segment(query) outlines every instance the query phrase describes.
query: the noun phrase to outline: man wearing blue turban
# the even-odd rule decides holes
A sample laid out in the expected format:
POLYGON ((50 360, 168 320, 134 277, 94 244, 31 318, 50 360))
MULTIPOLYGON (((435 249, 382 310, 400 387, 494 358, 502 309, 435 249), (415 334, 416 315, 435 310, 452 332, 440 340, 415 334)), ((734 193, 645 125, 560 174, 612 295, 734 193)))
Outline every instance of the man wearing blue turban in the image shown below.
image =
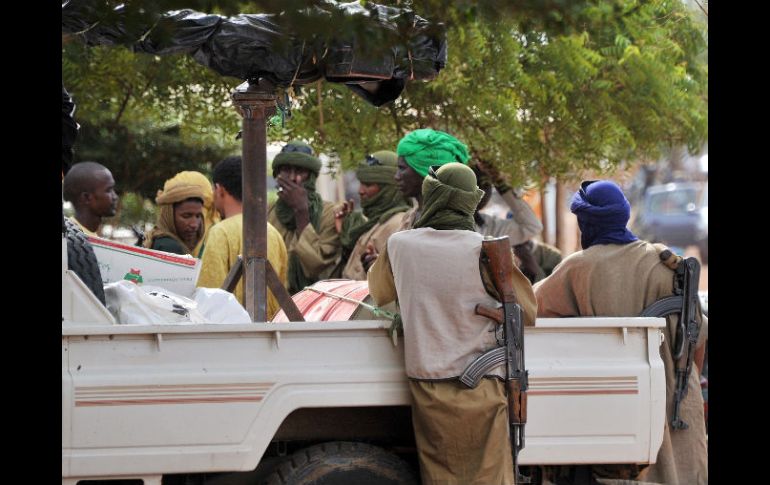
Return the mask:
MULTIPOLYGON (((539 317, 611 316, 636 317, 653 302, 672 295, 674 272, 659 256, 666 246, 641 241, 626 227, 630 214, 630 204, 616 184, 610 181, 585 181, 572 199, 570 209, 576 215, 581 233, 582 250, 570 255, 556 267, 551 275, 534 286, 539 317)), ((675 373, 675 364, 671 348, 675 340, 676 318, 676 315, 669 317, 660 352, 665 367, 667 394, 666 405, 667 417, 663 440, 655 463, 634 476, 611 476, 607 478, 628 478, 671 485, 708 484, 707 447, 703 403, 698 376, 699 372, 694 367, 689 377, 687 394, 680 407, 680 417, 690 425, 687 429, 671 430, 668 425, 671 419, 675 373)), ((708 334, 707 318, 702 315, 702 322, 695 360, 698 369, 702 368, 704 345, 708 334)))

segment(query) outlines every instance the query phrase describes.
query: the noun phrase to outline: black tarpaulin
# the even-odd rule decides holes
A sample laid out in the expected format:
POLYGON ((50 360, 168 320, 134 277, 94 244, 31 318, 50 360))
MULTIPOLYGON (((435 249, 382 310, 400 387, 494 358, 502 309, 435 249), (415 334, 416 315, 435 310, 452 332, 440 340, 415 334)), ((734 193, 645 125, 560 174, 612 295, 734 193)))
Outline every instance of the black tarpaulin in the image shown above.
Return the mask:
POLYGON ((343 3, 327 1, 292 14, 295 23, 297 16, 311 22, 332 22, 341 18, 356 28, 342 30, 331 39, 289 31, 287 14, 241 14, 229 17, 186 10, 170 11, 146 22, 127 21, 123 5, 105 15, 93 0, 70 0, 62 5, 62 33, 79 35, 90 45, 127 45, 138 52, 161 55, 179 53, 191 54, 195 60, 220 74, 254 82, 260 78, 266 79, 278 87, 305 84, 323 77, 326 81, 343 83, 370 103, 378 106, 398 98, 408 80, 432 80, 446 64, 446 41, 444 25, 429 22, 407 9, 379 5, 369 2, 364 6, 357 2, 343 3))

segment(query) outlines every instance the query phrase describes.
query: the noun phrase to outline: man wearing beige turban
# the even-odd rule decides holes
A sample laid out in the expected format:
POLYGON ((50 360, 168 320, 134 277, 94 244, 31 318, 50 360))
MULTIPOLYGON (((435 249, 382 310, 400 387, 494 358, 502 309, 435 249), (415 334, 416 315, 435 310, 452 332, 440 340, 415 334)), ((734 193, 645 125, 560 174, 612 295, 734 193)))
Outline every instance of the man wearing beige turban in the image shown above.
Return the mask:
POLYGON ((191 185, 197 185, 201 187, 203 198, 203 221, 204 231, 203 236, 197 244, 192 253, 196 258, 201 258, 205 243, 212 225, 220 221, 221 218, 214 205, 212 185, 205 175, 196 171, 181 171, 169 180, 170 183, 181 183, 191 185))
POLYGON ((151 231, 144 245, 149 248, 179 254, 193 254, 195 248, 203 238, 204 231, 203 220, 203 190, 200 185, 184 181, 180 178, 175 177, 166 181, 162 190, 158 192, 156 199, 159 209, 158 219, 155 228, 151 231))

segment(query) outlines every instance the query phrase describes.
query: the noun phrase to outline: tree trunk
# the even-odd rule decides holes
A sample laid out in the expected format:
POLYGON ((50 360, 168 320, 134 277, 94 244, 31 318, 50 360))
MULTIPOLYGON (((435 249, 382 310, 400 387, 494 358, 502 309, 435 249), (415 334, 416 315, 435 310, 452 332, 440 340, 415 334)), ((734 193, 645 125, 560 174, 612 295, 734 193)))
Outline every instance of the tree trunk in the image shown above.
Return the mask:
POLYGON ((548 179, 546 176, 540 188, 541 218, 541 222, 543 227, 542 231, 541 236, 542 241, 548 244, 552 244, 552 241, 549 240, 548 229, 549 219, 550 219, 547 208, 546 199, 546 191, 548 179))
POLYGON ((563 182, 557 180, 556 183, 555 212, 555 237, 556 241, 555 246, 561 250, 563 254, 569 254, 570 252, 566 246, 565 221, 565 191, 563 182))

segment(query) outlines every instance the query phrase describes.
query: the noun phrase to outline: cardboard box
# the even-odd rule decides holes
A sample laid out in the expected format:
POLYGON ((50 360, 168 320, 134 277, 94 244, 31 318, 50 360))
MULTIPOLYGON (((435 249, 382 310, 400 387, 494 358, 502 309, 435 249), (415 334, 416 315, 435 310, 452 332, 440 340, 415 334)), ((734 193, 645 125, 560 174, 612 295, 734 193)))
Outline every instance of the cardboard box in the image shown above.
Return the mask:
POLYGON ((104 284, 124 279, 133 270, 138 270, 144 284, 158 286, 185 297, 192 297, 200 270, 200 260, 191 256, 186 256, 124 244, 96 237, 89 236, 88 239, 94 250, 104 284))

